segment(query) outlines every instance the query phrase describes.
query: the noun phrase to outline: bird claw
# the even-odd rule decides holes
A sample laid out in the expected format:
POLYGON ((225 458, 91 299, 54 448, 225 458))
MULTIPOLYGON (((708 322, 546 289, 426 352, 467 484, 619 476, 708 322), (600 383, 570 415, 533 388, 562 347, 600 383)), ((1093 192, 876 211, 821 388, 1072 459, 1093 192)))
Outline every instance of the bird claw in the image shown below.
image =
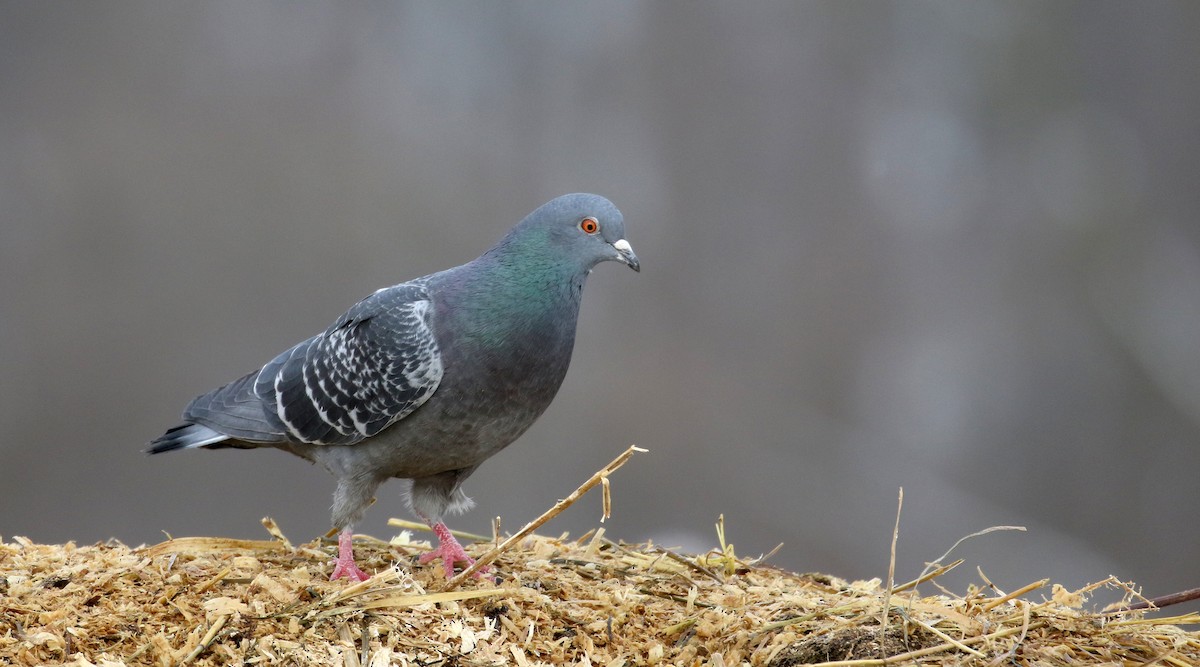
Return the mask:
POLYGON ((334 569, 330 577, 331 581, 344 577, 356 580, 360 582, 368 580, 370 576, 361 570, 355 562, 352 549, 352 534, 348 529, 339 534, 339 553, 337 558, 333 561, 334 569))
MULTIPOLYGON (((418 562, 424 564, 441 557, 443 565, 443 569, 447 579, 455 577, 455 564, 460 562, 465 563, 467 568, 475 563, 475 559, 471 558, 457 540, 443 523, 437 523, 432 527, 439 540, 438 546, 431 551, 419 556, 418 562)), ((485 566, 475 573, 475 578, 482 578, 489 567, 485 566)))
POLYGON ((371 577, 361 570, 353 561, 345 562, 339 559, 335 559, 333 572, 330 578, 331 581, 344 577, 356 580, 360 582, 365 581, 371 577))
MULTIPOLYGON (((466 554, 462 547, 455 542, 452 546, 444 543, 433 550, 419 556, 418 560, 422 565, 439 558, 442 559, 444 572, 447 579, 453 578, 455 574, 455 563, 465 563, 468 568, 476 561, 466 554)), ((486 565, 474 574, 476 578, 481 578, 484 573, 488 569, 486 565)))

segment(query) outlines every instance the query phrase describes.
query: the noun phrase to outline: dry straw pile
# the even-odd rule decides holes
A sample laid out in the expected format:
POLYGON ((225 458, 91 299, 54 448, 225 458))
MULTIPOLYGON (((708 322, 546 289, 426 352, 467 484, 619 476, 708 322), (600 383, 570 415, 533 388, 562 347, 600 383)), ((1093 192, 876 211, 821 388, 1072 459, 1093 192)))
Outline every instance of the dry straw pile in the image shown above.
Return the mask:
MULTIPOLYGON (((415 558, 428 544, 409 540, 406 533, 389 543, 363 538, 355 545, 362 567, 376 576, 358 585, 327 581, 333 547, 320 541, 293 547, 270 522, 270 541, 182 538, 135 550, 120 544, 40 545, 19 537, 0 543, 0 664, 29 665, 394 665, 807 665, 1200 665, 1200 631, 1200 615, 1150 618, 1145 611, 1083 612, 1085 591, 1069 592, 1040 581, 1008 594, 986 587, 965 596, 919 594, 956 563, 937 568, 918 581, 888 587, 876 581, 850 583, 830 576, 793 574, 739 558, 728 544, 698 557, 650 546, 613 543, 599 530, 574 540, 526 534, 502 545, 476 545, 472 551, 496 558, 488 578, 445 581, 438 566, 415 567, 415 558)), ((1131 587, 1111 579, 1096 585, 1123 588, 1134 599, 1131 587)))

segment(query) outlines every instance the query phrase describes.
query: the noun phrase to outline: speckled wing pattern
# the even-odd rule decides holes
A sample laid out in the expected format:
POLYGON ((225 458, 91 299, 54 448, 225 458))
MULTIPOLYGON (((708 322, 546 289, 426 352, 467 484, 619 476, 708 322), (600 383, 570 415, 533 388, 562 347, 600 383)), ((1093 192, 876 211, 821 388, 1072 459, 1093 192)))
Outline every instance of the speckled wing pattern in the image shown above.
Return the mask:
POLYGON ((373 436, 418 408, 434 393, 443 375, 441 355, 431 328, 431 301, 422 281, 414 281, 378 291, 354 306, 322 333, 291 348, 267 364, 257 375, 253 391, 265 399, 267 410, 271 408, 292 440, 313 444, 346 446, 373 436))

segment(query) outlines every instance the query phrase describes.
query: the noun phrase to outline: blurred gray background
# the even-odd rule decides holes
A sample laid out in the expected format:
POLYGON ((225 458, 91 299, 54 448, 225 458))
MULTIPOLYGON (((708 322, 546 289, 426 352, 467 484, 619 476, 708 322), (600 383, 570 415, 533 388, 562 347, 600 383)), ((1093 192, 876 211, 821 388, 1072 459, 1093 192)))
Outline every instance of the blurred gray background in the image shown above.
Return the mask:
MULTIPOLYGON (((909 579, 964 534, 1002 523, 1030 528, 972 539, 955 553, 970 559, 959 582, 976 581, 975 566, 1008 590, 1045 576, 1073 587, 1116 573, 1157 595, 1200 584, 1200 133, 1200 3, 689 3, 5 3, 0 13, 0 534, 46 541, 153 543, 169 534, 265 537, 258 519, 271 514, 294 541, 325 532, 333 480, 322 470, 275 451, 186 452, 149 459, 140 452, 195 395, 257 367, 375 289, 472 259, 526 213, 559 193, 584 190, 607 195, 623 209, 643 273, 602 265, 588 286, 573 366, 555 405, 522 440, 486 464, 466 485, 480 507, 450 525, 485 534, 494 515, 515 531, 632 443, 650 449, 614 476, 610 537, 702 549, 715 545, 714 519, 723 512, 737 552, 751 557, 785 543, 774 564, 854 578, 885 576, 898 486, 906 488, 896 576, 909 579)), ((388 538, 388 516, 408 517, 393 482, 358 530, 388 538)), ((543 531, 580 533, 599 524, 600 496, 587 498, 543 531)))

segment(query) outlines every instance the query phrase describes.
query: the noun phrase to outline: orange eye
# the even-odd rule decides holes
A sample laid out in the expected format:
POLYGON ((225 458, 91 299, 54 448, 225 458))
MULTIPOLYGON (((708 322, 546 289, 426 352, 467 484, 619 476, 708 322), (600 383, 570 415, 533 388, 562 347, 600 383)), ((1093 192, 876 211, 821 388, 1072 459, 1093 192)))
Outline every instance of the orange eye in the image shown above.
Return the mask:
POLYGON ((600 228, 599 222, 595 218, 589 217, 585 217, 579 224, 579 228, 584 232, 590 235, 598 232, 600 228))

